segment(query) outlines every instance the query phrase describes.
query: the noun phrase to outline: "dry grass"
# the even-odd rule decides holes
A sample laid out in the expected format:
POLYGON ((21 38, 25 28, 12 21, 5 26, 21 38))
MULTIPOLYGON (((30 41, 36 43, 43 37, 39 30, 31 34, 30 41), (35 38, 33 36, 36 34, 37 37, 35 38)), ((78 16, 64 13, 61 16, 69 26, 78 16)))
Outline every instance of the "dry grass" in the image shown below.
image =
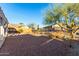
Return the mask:
POLYGON ((63 39, 71 39, 71 34, 66 32, 60 31, 55 31, 57 32, 52 32, 49 34, 47 35, 51 38, 55 38, 56 40, 56 38, 63 39))

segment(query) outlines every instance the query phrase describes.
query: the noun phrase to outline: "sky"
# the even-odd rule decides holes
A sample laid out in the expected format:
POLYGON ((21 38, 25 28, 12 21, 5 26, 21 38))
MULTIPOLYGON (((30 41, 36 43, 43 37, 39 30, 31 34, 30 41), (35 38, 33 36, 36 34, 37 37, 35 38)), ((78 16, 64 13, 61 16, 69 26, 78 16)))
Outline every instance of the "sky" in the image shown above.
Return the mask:
POLYGON ((5 15, 9 22, 10 23, 16 24, 20 23, 24 23, 26 25, 32 23, 34 23, 40 26, 41 28, 43 25, 43 19, 44 21, 43 15, 44 9, 48 7, 49 4, 47 3, 3 3, 1 4, 0 5, 0 6, 2 9, 5 15))

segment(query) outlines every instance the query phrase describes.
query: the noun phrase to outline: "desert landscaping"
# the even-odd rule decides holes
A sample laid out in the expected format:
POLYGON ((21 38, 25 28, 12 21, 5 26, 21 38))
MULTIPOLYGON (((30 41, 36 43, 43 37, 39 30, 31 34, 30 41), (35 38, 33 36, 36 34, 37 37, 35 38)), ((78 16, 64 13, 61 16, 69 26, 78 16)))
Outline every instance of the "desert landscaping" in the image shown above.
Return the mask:
MULTIPOLYGON (((41 28, 39 24, 31 23, 27 24, 27 25, 23 23, 19 23, 13 24, 15 23, 11 23, 6 19, 7 18, 2 16, 6 16, 2 13, 0 14, 1 18, 0 20, 2 28, 0 27, 1 28, 0 31, 2 32, 0 32, 2 36, 0 36, 4 38, 4 40, 0 41, 1 42, 3 43, 0 43, 1 44, 0 51, 0 56, 79 56, 79 4, 75 4, 76 3, 72 4, 57 4, 59 5, 54 4, 52 8, 52 4, 51 3, 51 8, 47 8, 44 15, 43 22, 44 25, 41 28), (3 19, 4 21, 4 22, 2 21, 3 19), (74 9, 73 7, 74 5, 74 9)), ((20 19, 19 21, 21 21, 20 19)))
POLYGON ((27 30, 27 34, 23 33, 17 33, 19 32, 15 33, 14 34, 14 30, 12 34, 11 32, 7 34, 9 35, 7 36, 5 41, 4 44, 3 44, 1 49, 0 50, 0 55, 4 56, 8 55, 6 56, 27 56, 25 55, 30 56, 53 56, 51 55, 56 56, 57 55, 58 56, 62 56, 60 55, 65 56, 79 55, 78 48, 79 50, 78 45, 79 47, 79 41, 77 40, 70 40, 62 39, 62 38, 64 34, 62 31, 57 31, 54 33, 53 31, 52 37, 48 36, 50 35, 49 31, 47 34, 47 32, 43 32, 42 30, 42 32, 38 31, 39 32, 35 31, 37 32, 33 31, 35 32, 30 31, 29 34, 27 30), (54 36, 59 36, 57 38, 54 36))

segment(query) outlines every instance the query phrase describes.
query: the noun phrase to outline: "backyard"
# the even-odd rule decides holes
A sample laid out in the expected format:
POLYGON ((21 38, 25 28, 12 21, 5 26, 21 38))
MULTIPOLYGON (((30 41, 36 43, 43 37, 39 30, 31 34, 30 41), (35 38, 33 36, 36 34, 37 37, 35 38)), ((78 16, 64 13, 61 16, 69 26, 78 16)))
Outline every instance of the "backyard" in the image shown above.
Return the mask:
POLYGON ((11 55, 15 56, 19 55, 17 56, 22 55, 27 56, 25 55, 30 56, 44 56, 48 55, 46 56, 59 55, 67 55, 71 52, 69 50, 71 49, 69 45, 69 42, 67 41, 62 41, 49 39, 48 37, 40 36, 35 36, 27 34, 28 35, 23 35, 11 36, 7 37, 6 40, 3 45, 1 49, 0 50, 0 55, 11 55))
POLYGON ((72 45, 77 44, 79 45, 79 41, 77 40, 71 40, 73 41, 66 40, 62 40, 64 41, 53 39, 49 39, 48 37, 44 36, 34 36, 29 34, 23 35, 18 35, 14 34, 16 35, 11 36, 13 35, 7 37, 1 49, 0 50, 0 55, 5 56, 3 55, 7 56, 5 55, 10 56, 53 56, 51 55, 56 56, 56 55, 59 56, 63 55, 61 56, 75 55, 79 55, 79 52, 78 51, 74 51, 74 49, 73 51, 74 45, 73 47, 71 46, 70 45, 70 41, 72 45))
POLYGON ((0 45, 0 55, 3 56, 7 56, 5 55, 10 56, 74 56, 72 55, 76 56, 78 55, 79 57, 79 4, 74 3, 70 4, 24 4, 18 3, 20 4, 9 4, 7 5, 7 4, 3 5, 4 6, 6 5, 8 8, 9 6, 9 5, 13 7, 11 8, 12 9, 7 9, 7 11, 5 11, 6 9, 7 8, 3 9, 4 10, 7 16, 8 20, 6 18, 2 10, 1 8, 1 12, 0 19, 1 24, 0 25, 1 25, 0 30, 0 35, 2 35, 1 38, 6 38, 3 40, 4 39, 0 39, 2 43, 0 43, 1 47, 0 45), (41 14, 41 10, 43 10, 43 15, 41 14), (42 20, 43 24, 41 22, 42 20), (46 8, 45 10, 43 9, 46 8), (14 7, 12 6, 16 6, 14 7), (51 5, 51 9, 50 7, 51 5), (74 5, 74 9, 73 7, 74 5), (10 10, 10 14, 9 12, 10 10), (24 6, 26 7, 23 7, 24 6), (10 17, 11 16, 13 17, 10 17))

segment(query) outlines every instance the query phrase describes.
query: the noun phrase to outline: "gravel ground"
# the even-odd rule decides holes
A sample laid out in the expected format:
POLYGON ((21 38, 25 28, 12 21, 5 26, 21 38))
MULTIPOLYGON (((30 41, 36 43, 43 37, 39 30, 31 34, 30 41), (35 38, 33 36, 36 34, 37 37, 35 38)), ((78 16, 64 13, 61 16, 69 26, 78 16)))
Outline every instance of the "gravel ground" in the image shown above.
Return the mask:
POLYGON ((69 42, 65 41, 54 40, 47 38, 49 37, 41 36, 33 36, 28 34, 26 35, 18 35, 8 36, 5 41, 1 49, 0 50, 0 55, 5 56, 64 56, 68 55, 68 54, 70 51, 69 42))

